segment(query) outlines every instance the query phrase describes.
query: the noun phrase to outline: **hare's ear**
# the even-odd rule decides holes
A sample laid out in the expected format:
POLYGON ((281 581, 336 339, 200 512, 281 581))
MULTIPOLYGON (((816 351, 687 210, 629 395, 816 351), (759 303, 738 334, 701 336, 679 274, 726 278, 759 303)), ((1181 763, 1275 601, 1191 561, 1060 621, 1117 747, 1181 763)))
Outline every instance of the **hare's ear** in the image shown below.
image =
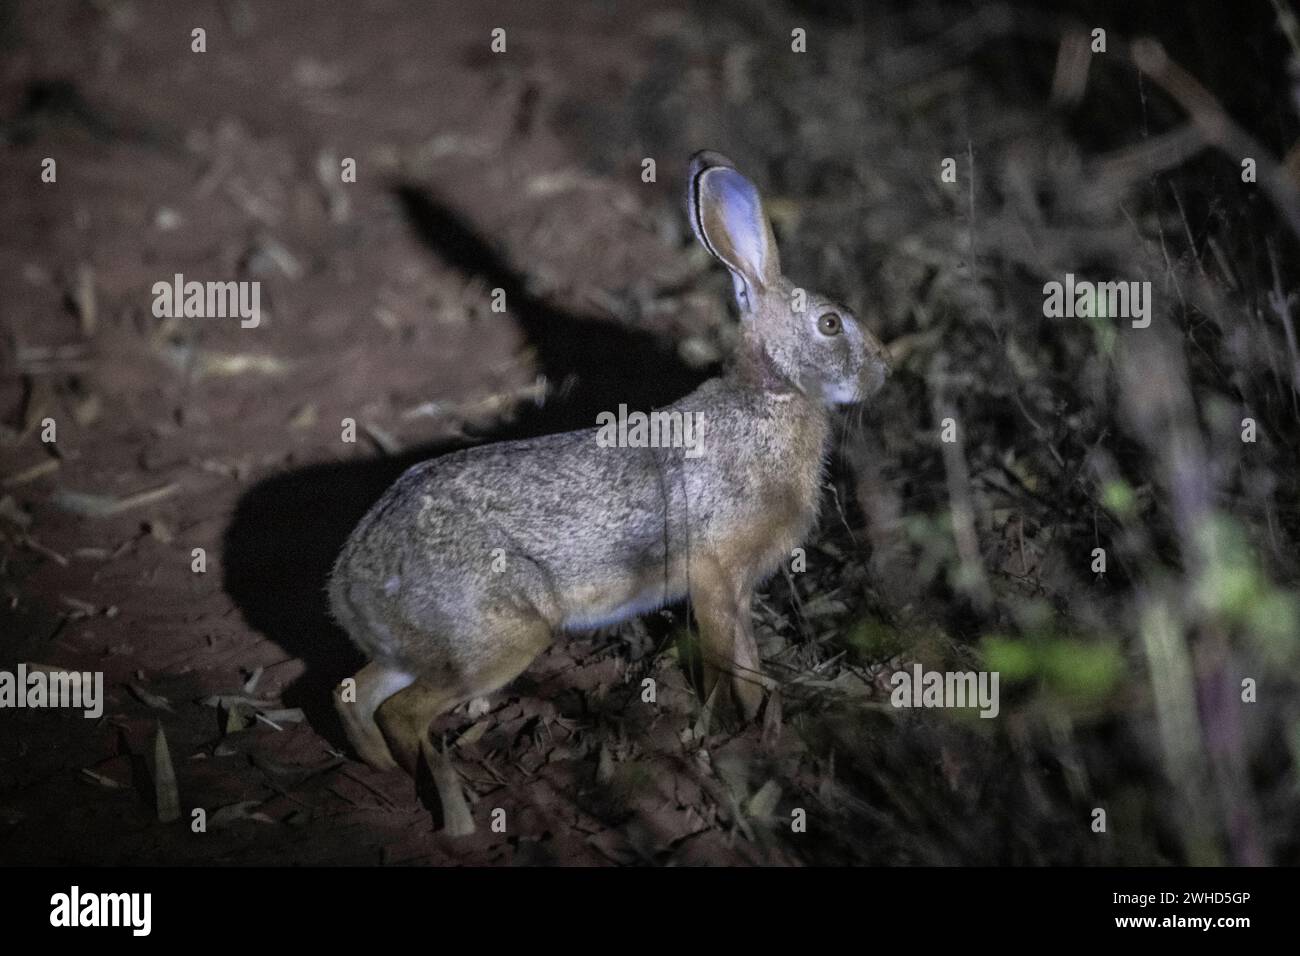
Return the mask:
POLYGON ((744 312, 751 308, 759 291, 775 284, 780 275, 780 266, 774 238, 757 188, 722 155, 703 150, 691 159, 689 213, 692 227, 701 244, 730 270, 738 302, 744 312))

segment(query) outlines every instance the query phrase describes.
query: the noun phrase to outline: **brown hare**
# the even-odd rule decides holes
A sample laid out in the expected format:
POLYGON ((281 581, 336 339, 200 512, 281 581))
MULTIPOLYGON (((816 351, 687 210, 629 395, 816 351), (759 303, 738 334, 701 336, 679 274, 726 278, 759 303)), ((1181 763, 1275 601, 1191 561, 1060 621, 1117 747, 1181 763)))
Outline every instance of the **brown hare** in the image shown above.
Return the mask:
POLYGON ((335 692, 340 717, 359 756, 378 769, 399 764, 414 775, 434 717, 465 701, 494 692, 521 673, 559 632, 617 622, 689 596, 698 625, 705 694, 729 691, 746 718, 758 713, 765 685, 751 623, 752 590, 787 559, 815 522, 830 439, 830 407, 861 401, 880 389, 889 368, 883 346, 847 308, 797 288, 781 274, 775 241, 757 190, 724 156, 706 150, 692 158, 689 181, 689 217, 698 240, 731 274, 742 327, 741 345, 729 371, 662 411, 691 415, 701 440, 695 447, 609 447, 593 429, 471 448, 414 466, 389 489, 352 532, 336 563, 328 590, 333 614, 371 662, 335 692))

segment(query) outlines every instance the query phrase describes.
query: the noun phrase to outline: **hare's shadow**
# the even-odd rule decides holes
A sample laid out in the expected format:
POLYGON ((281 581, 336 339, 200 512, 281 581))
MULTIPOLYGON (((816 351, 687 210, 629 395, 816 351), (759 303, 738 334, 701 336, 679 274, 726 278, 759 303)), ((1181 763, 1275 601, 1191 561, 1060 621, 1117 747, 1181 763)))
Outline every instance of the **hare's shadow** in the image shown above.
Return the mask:
MULTIPOLYGON (((316 465, 289 471, 259 482, 239 500, 223 541, 224 586, 250 627, 262 633, 306 665, 305 672, 283 695, 286 703, 302 707, 314 727, 328 737, 341 741, 341 729, 329 703, 330 689, 364 662, 328 614, 326 587, 328 574, 346 536, 387 487, 410 465, 469 445, 469 441, 422 445, 398 456, 316 465)), ((667 343, 649 334, 622 328, 610 321, 564 312, 530 294, 523 278, 464 219, 426 192, 401 184, 394 191, 419 238, 448 264, 486 280, 488 288, 501 288, 548 381, 568 384, 561 399, 522 408, 512 423, 482 437, 495 441, 593 426, 598 412, 623 404, 644 410, 671 402, 699 384, 709 372, 686 367, 667 343)))

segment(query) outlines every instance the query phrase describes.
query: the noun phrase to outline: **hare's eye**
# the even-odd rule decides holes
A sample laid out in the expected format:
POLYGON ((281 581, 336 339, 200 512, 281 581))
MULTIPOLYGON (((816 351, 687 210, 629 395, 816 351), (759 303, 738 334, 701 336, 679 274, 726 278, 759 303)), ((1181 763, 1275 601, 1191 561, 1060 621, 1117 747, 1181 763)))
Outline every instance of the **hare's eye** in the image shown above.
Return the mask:
POLYGON ((839 334, 842 330, 842 320, 836 313, 828 312, 823 314, 819 317, 818 324, 819 331, 826 336, 834 336, 839 334))

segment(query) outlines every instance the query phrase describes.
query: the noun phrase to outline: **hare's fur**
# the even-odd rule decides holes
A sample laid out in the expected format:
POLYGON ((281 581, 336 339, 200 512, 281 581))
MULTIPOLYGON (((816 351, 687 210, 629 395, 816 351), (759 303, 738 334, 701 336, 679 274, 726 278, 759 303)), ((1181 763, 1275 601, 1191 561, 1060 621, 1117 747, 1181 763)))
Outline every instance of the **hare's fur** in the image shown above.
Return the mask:
POLYGON ((693 457, 683 448, 600 447, 596 428, 468 449, 411 467, 385 494, 351 534, 335 566, 329 590, 332 612, 371 663, 356 675, 355 695, 341 687, 335 699, 350 740, 367 763, 386 769, 396 761, 413 774, 422 751, 429 760, 428 728, 434 717, 464 701, 490 693, 519 675, 559 632, 622 620, 689 596, 699 627, 706 695, 725 673, 740 710, 750 718, 759 710, 764 684, 749 617, 753 588, 787 559, 815 522, 830 433, 829 405, 860 400, 880 386, 887 368, 882 347, 846 310, 810 293, 805 312, 791 312, 795 288, 780 275, 774 244, 755 189, 718 154, 702 153, 692 163, 691 221, 702 243, 731 270, 742 315, 743 344, 732 369, 667 408, 702 421, 703 453, 693 457), (831 308, 843 326, 828 336, 817 322, 831 308))

